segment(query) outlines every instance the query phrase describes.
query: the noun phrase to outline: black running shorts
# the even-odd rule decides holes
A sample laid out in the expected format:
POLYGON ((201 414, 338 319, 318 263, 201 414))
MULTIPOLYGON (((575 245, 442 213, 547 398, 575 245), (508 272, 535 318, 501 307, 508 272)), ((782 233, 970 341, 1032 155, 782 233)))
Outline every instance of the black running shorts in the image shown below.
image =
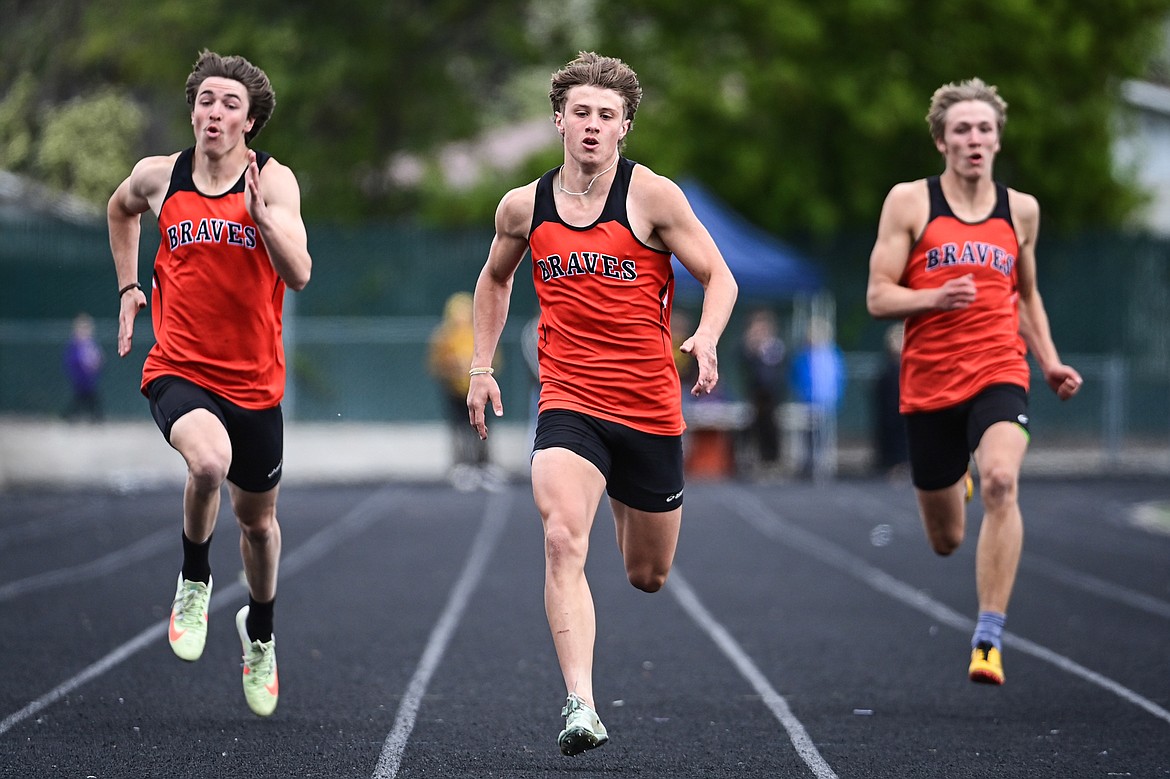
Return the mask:
POLYGON ((682 436, 667 436, 641 432, 624 425, 568 410, 552 409, 540 413, 537 421, 533 450, 564 448, 595 464, 606 480, 606 491, 611 498, 634 509, 658 513, 674 510, 682 506, 684 481, 682 436))
POLYGON ((1028 397, 1025 388, 1012 384, 993 384, 966 401, 938 411, 910 413, 905 416, 913 485, 919 489, 934 490, 946 488, 958 482, 967 471, 970 458, 987 429, 995 423, 1007 421, 1016 424, 1028 435, 1028 397))
POLYGON ((220 420, 228 434, 233 451, 227 479, 239 488, 249 492, 267 492, 279 484, 282 472, 283 444, 283 419, 281 406, 260 410, 245 409, 210 391, 180 377, 164 376, 152 381, 147 388, 151 412, 159 428, 169 443, 172 426, 181 417, 194 409, 207 409, 220 420))

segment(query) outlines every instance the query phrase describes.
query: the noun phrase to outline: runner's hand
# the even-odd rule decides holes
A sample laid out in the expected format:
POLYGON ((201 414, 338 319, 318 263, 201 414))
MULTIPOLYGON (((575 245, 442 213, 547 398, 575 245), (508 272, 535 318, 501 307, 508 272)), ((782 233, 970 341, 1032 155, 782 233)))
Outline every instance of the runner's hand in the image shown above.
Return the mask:
POLYGON ((501 394, 498 384, 491 374, 484 373, 471 376, 467 400, 470 424, 477 432, 481 440, 486 440, 488 436, 488 430, 486 422, 486 408, 489 402, 496 417, 503 417, 503 408, 501 394))
POLYGON ((1061 401, 1067 400, 1075 395, 1083 384, 1083 380, 1079 373, 1070 366, 1062 364, 1052 369, 1045 371, 1045 380, 1061 401))
POLYGON ((695 385, 690 391, 691 395, 696 397, 713 392, 718 382, 718 362, 716 346, 715 342, 696 333, 686 340, 680 347, 681 352, 692 355, 696 360, 698 368, 698 375, 695 385))
POLYGON ((127 291, 121 296, 119 318, 119 328, 117 344, 118 357, 125 357, 131 350, 135 316, 147 306, 146 296, 140 288, 134 288, 127 291))

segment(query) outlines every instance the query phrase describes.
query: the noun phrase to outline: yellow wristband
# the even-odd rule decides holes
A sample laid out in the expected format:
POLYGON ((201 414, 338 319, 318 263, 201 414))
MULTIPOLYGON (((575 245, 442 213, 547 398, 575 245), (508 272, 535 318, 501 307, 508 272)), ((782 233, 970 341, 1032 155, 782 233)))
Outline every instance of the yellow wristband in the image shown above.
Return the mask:
POLYGON ((494 367, 474 367, 469 370, 469 376, 486 375, 490 375, 494 374, 494 367))

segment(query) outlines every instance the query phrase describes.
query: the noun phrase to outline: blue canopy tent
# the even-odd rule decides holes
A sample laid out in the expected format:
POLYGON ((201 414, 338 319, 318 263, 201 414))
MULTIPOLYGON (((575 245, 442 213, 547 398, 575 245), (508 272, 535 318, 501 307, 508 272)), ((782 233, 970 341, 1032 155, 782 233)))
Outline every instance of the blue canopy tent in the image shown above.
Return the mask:
MULTIPOLYGON (((814 295, 824 290, 824 283, 822 271, 793 249, 733 211, 695 181, 685 181, 681 186, 699 220, 705 225, 737 280, 740 298, 759 301, 788 300, 797 297, 814 295)), ((676 279, 676 297, 683 302, 695 301, 701 297, 702 287, 675 257, 673 262, 676 279)))
MULTIPOLYGON (((782 303, 792 306, 790 344, 798 343, 796 333, 802 333, 814 312, 833 308, 832 296, 826 287, 821 269, 795 250, 735 212, 695 181, 682 181, 681 187, 695 213, 711 235, 736 279, 739 291, 739 301, 769 307, 782 303)), ((710 398, 683 405, 688 427, 686 462, 689 475, 728 477, 736 473, 736 431, 743 431, 755 415, 749 403, 710 398)), ((672 260, 676 281, 676 300, 683 305, 693 305, 702 299, 702 287, 675 256, 672 260)), ((788 462, 798 462, 795 454, 808 429, 805 421, 798 421, 789 413, 780 423, 784 431, 782 442, 788 462)), ((830 450, 833 461, 826 469, 835 469, 835 427, 830 450)), ((794 408, 799 404, 785 404, 794 408)))

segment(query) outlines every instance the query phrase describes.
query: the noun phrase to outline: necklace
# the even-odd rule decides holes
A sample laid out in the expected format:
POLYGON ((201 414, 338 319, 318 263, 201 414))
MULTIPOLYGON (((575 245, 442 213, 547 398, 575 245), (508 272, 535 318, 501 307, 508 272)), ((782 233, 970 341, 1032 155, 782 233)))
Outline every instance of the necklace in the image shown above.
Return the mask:
POLYGON ((618 160, 616 155, 614 161, 605 169, 593 177, 584 191, 578 192, 574 192, 566 189, 563 185, 563 164, 558 176, 558 187, 564 194, 575 196, 585 196, 590 192, 596 180, 613 168, 618 160))

